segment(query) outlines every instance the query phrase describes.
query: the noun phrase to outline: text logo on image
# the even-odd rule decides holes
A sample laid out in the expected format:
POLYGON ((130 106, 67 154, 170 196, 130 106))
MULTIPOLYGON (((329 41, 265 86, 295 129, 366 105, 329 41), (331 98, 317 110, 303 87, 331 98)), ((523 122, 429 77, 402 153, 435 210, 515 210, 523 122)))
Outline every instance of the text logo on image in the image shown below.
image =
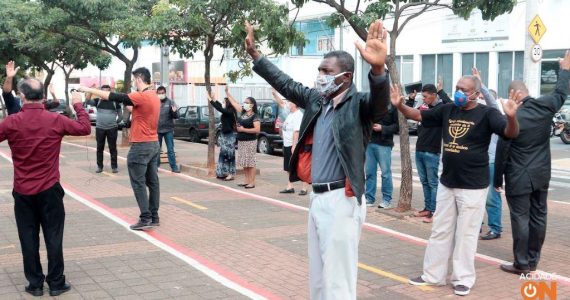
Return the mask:
POLYGON ((557 284, 555 280, 549 283, 545 282, 529 281, 525 281, 521 287, 521 294, 523 300, 557 300, 557 284))

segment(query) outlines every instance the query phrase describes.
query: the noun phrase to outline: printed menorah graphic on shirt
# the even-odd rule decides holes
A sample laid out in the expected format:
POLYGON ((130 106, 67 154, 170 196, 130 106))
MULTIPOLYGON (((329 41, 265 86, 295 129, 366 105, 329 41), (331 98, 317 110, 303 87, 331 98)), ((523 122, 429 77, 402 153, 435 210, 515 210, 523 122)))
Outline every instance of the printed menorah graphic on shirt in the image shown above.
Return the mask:
POLYGON ((456 140, 466 135, 469 130, 471 126, 472 125, 468 123, 470 122, 464 122, 460 121, 450 120, 449 131, 450 136, 453 137, 453 141, 449 144, 453 144, 457 145, 456 140))

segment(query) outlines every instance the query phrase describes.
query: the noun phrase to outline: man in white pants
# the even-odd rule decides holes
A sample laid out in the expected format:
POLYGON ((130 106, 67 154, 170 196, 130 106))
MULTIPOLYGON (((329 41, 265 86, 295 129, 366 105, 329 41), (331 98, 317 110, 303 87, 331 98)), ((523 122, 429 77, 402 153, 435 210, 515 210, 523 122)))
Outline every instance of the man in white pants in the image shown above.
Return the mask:
POLYGON ((442 105, 430 110, 419 110, 406 106, 400 93, 399 87, 392 87, 391 102, 408 118, 421 122, 424 127, 442 126, 443 132, 443 170, 437 192, 437 206, 434 217, 433 225, 424 260, 423 275, 409 280, 412 285, 446 285, 449 258, 452 254, 453 270, 451 278, 455 294, 462 296, 468 295, 475 282, 475 267, 474 263, 479 231, 483 220, 489 181, 489 162, 487 153, 491 138, 493 133, 509 138, 517 137, 519 129, 515 114, 520 104, 515 102, 516 96, 512 91, 508 101, 502 103, 506 117, 501 114, 497 109, 477 103, 482 84, 476 76, 465 76, 457 82, 454 103, 442 105))
POLYGON ((325 55, 318 69, 319 73, 314 88, 308 88, 290 78, 259 53, 255 45, 253 28, 247 23, 246 49, 254 61, 253 70, 270 84, 283 96, 305 110, 301 124, 299 140, 292 154, 290 165, 290 181, 301 180, 312 185, 308 233, 311 299, 356 299, 356 288, 358 264, 358 247, 362 225, 365 219, 366 207, 362 202, 364 191, 364 165, 366 145, 369 140, 373 121, 382 118, 387 111, 389 95, 389 83, 385 65, 387 53, 386 38, 387 33, 383 30, 382 23, 379 19, 369 29, 366 47, 358 46, 362 57, 372 66, 369 75, 370 93, 358 92, 353 84, 354 58, 346 51, 332 51, 325 55))

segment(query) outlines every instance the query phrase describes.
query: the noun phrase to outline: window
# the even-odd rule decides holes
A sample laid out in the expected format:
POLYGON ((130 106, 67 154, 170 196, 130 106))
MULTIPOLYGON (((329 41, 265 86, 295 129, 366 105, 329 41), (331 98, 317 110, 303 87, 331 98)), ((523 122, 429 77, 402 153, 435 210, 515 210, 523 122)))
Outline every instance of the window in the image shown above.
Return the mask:
POLYGON ((261 111, 261 119, 271 119, 275 118, 274 109, 272 105, 269 104, 264 106, 263 107, 261 111))
POLYGON ((489 61, 489 53, 463 53, 462 56, 462 75, 471 75, 473 66, 477 67, 477 68, 481 74, 481 77, 484 85, 488 85, 489 61))
MULTIPOLYGON (((543 59, 541 63, 540 94, 543 95, 552 93, 555 89, 558 78, 559 69, 560 69, 558 60, 565 55, 565 50, 546 50, 543 54, 543 59)), ((568 102, 564 105, 566 108, 568 102)), ((570 99, 570 96, 567 98, 570 99)))
POLYGON ((178 109, 178 113, 181 118, 185 118, 186 116, 186 112, 188 108, 189 107, 182 107, 178 109))
POLYGON ((197 119, 198 117, 198 107, 194 106, 189 106, 188 109, 187 114, 187 118, 192 119, 197 119))
POLYGON ((497 92, 499 97, 506 98, 508 97, 508 87, 513 80, 523 80, 524 56, 524 52, 519 51, 517 52, 500 52, 498 58, 499 63, 498 70, 498 90, 497 92))
POLYGON ((413 56, 411 55, 406 55, 404 56, 396 56, 396 60, 395 62, 399 72, 400 82, 403 84, 407 84, 413 82, 413 56))
POLYGON ((422 84, 437 84, 437 79, 442 79, 444 84, 444 91, 450 95, 453 88, 453 58, 452 54, 439 54, 435 55, 422 55, 422 84))
POLYGON ((293 46, 290 50, 291 55, 302 56, 320 56, 335 49, 334 48, 334 44, 335 30, 327 25, 324 19, 315 19, 313 20, 299 21, 294 23, 295 29, 303 33, 306 41, 304 47, 293 46))

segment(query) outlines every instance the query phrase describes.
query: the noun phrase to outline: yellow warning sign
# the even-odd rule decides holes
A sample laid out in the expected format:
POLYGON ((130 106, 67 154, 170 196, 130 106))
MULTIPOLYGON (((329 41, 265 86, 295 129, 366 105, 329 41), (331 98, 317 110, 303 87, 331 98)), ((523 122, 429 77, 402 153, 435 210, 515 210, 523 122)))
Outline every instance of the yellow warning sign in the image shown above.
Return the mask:
POLYGON ((528 30, 530 35, 534 41, 534 42, 538 44, 541 39, 544 35, 546 31, 546 28, 540 17, 537 14, 533 19, 529 25, 528 30))

